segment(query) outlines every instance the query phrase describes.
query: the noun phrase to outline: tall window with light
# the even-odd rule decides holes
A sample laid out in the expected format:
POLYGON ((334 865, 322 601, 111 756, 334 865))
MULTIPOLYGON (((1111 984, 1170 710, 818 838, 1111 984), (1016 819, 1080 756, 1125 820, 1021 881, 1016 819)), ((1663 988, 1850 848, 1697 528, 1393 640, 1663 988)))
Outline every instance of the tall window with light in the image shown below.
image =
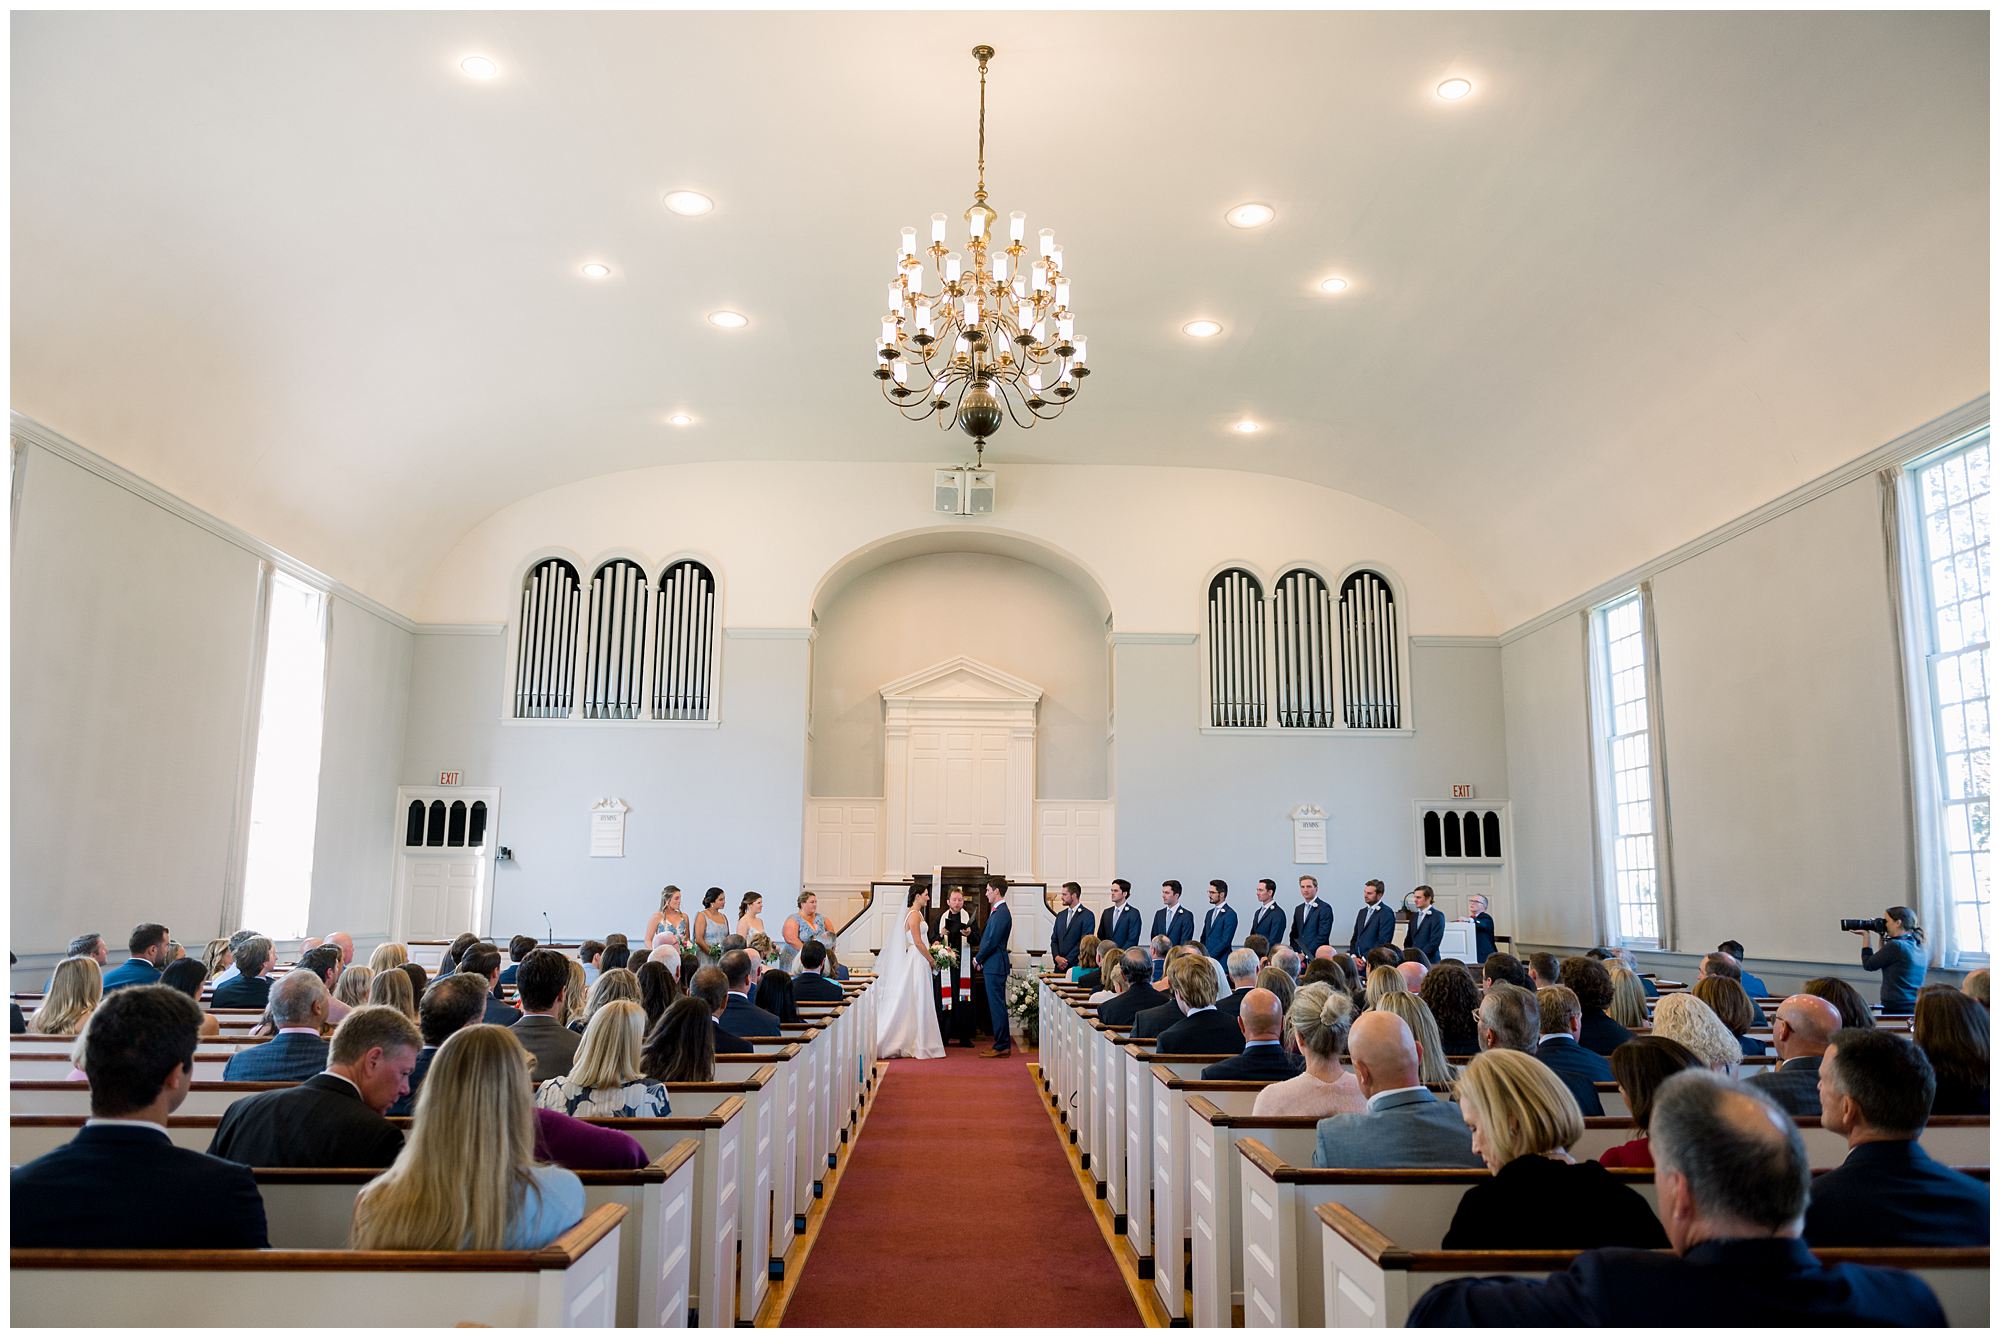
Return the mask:
POLYGON ((1989 616, 1990 434, 1983 431, 1913 463, 1907 472, 1910 497, 1920 530, 1912 557, 1921 556, 1920 606, 1921 638, 1937 785, 1930 791, 1945 882, 1942 895, 1950 917, 1950 946, 1958 958, 1989 956, 1988 911, 1990 900, 1990 809, 1989 616))
POLYGON ((296 938, 306 934, 310 902, 325 697, 326 595, 284 574, 273 572, 270 589, 241 922, 272 938, 296 938))
POLYGON ((1593 676, 1592 705, 1599 842, 1606 904, 1620 945, 1662 947, 1661 862, 1658 835, 1645 611, 1642 593, 1636 590, 1594 610, 1591 619, 1593 676))

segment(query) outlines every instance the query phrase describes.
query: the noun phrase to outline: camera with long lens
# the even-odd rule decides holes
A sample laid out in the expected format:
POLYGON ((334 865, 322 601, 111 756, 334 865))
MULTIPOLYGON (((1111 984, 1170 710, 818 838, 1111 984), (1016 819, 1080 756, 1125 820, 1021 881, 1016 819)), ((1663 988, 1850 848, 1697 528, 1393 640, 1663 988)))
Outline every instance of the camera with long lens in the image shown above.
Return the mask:
POLYGON ((1871 919, 1840 919, 1840 929, 1844 932, 1861 930, 1887 935, 1886 918, 1878 917, 1871 919))

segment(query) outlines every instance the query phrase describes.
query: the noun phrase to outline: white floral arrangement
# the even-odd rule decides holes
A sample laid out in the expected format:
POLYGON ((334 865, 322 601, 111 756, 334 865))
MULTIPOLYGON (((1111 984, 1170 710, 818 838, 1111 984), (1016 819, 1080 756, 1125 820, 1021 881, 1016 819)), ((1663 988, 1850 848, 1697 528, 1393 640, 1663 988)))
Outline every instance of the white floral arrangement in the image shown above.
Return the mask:
POLYGON ((1039 983, 1031 973, 1017 972, 1010 975, 1005 990, 1006 1011, 1018 1024, 1023 1040, 1030 1045, 1038 1042, 1039 1007, 1039 983))

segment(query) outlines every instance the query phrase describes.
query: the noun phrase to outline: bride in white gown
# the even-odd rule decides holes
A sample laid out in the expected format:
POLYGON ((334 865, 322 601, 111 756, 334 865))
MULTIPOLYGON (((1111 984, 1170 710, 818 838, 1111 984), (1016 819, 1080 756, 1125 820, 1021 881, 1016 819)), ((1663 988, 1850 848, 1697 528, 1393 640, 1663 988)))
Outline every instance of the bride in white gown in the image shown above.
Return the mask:
POLYGON ((930 956, 924 911, 929 902, 929 890, 912 889, 901 924, 878 955, 876 988, 881 996, 877 1014, 878 1053, 881 1057, 942 1058, 946 1055, 936 1014, 937 975, 930 956))

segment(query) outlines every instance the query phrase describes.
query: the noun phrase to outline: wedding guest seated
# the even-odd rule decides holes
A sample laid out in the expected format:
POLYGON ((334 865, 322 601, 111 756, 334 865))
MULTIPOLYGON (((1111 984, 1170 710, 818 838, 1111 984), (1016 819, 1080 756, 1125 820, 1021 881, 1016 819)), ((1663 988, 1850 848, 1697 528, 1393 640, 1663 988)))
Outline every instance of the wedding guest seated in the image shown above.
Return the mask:
POLYGON ((1654 1034, 1677 1040, 1694 1053, 1710 1070, 1725 1076, 1735 1076, 1741 1057, 1740 1047, 1735 1037, 1711 1008, 1691 991, 1669 993, 1659 1001, 1654 1010, 1654 1034))
POLYGON ((586 939, 580 944, 577 959, 584 969, 587 985, 594 983, 602 967, 601 958, 606 946, 604 942, 596 939, 586 939))
POLYGON ((1371 1009, 1376 1008, 1384 996, 1391 993, 1409 993, 1408 987, 1403 977, 1396 968, 1388 966, 1375 966, 1369 970, 1366 984, 1365 997, 1366 1006, 1371 1009))
POLYGON ((1717 951, 1730 957, 1737 966, 1740 978, 1739 982, 1753 1000, 1770 996, 1770 992, 1761 979, 1750 973, 1745 965, 1746 959, 1744 947, 1739 941, 1731 939, 1718 944, 1717 951))
MULTIPOLYGON (((1713 952, 1705 955, 1702 959, 1696 984, 1703 978, 1721 978, 1742 986, 1742 972, 1737 959, 1724 952, 1713 952)), ((1752 1000, 1752 1025, 1760 1027, 1767 1025, 1767 1020, 1760 1007, 1752 1000)))
POLYGON ((759 979, 755 999, 756 1005, 783 1023, 798 1023, 803 1020, 796 1003, 793 979, 787 972, 774 967, 763 971, 759 979))
POLYGON ((497 982, 501 985, 511 985, 517 983, 520 966, 529 954, 540 946, 536 938, 525 935, 515 935, 510 938, 508 950, 510 964, 503 968, 497 982))
POLYGON ((1370 1011, 1357 1018, 1349 1032, 1349 1051, 1358 1086, 1368 1105, 1362 1112, 1335 1114, 1318 1122, 1313 1166, 1325 1168, 1363 1168, 1480 1167, 1457 1104, 1434 1095, 1420 1080, 1420 1049, 1407 1023, 1393 1013, 1370 1011))
POLYGON ((524 957, 517 977, 520 1018, 510 1028, 531 1057, 531 1072, 538 1082, 567 1074, 580 1044, 580 1038, 567 1027, 566 995, 570 980, 568 959, 553 949, 534 948, 524 957))
POLYGON ((1588 1116, 1601 1116, 1604 1112, 1594 1086, 1598 1082, 1611 1082, 1613 1078, 1608 1062, 1603 1056, 1585 1049, 1580 1045, 1581 1011, 1576 995, 1566 987, 1558 985, 1537 992, 1536 999, 1540 1037, 1533 1054, 1557 1075, 1576 1101, 1581 1112, 1588 1116))
POLYGON ((408 1078, 406 1094, 397 1100, 386 1113, 391 1116, 407 1116, 413 1114, 419 1090, 438 1048, 452 1035, 475 1022, 482 1016, 486 998, 485 982, 469 975, 452 974, 440 977, 427 988, 420 1001, 418 1023, 422 1045, 408 1078))
POLYGON ((333 996, 333 992, 342 968, 341 949, 330 942, 325 945, 313 948, 301 954, 295 970, 311 971, 320 977, 328 992, 328 1024, 337 1026, 347 1015, 351 1007, 333 996))
POLYGON ((34 1035, 72 1036, 81 1034, 90 1015, 103 999, 101 970, 96 960, 88 956, 70 956, 58 963, 41 1005, 26 1023, 26 1031, 34 1035))
POLYGON ((407 1144, 392 1166, 356 1198, 350 1246, 357 1249, 420 1250, 540 1250, 582 1219, 585 1205, 584 1189, 574 1172, 534 1161, 535 1118, 528 1077, 528 1054, 509 1030, 496 1026, 471 1026, 447 1038, 431 1064, 407 1144))
POLYGON ((775 1037, 781 1034, 779 1019, 753 1002, 752 993, 755 965, 748 950, 737 949, 724 952, 718 965, 726 980, 728 992, 725 1009, 719 1020, 723 1029, 739 1037, 775 1037))
POLYGON ((104 972, 102 979, 103 991, 108 994, 118 989, 134 985, 158 983, 159 969, 166 964, 170 954, 170 930, 164 925, 145 923, 135 927, 128 939, 129 959, 117 967, 104 972))
POLYGON ((213 1009, 262 1009, 267 1006, 273 982, 268 973, 274 957, 274 948, 271 939, 255 934, 234 947, 235 976, 226 982, 219 981, 212 990, 209 1005, 213 1009))
POLYGON ((1613 1020, 1629 1031, 1650 1026, 1643 980, 1621 964, 1614 961, 1605 967, 1612 986, 1612 1003, 1607 1013, 1613 1020))
POLYGON ((343 969, 352 963, 355 953, 355 947, 351 935, 343 931, 335 931, 325 936, 325 944, 336 949, 340 953, 339 968, 343 969))
POLYGON ((624 1001, 608 1004, 591 1020, 566 1074, 538 1083, 534 1104, 580 1118, 605 1117, 657 1117, 669 1114, 668 1093, 660 1084, 643 1079, 640 1057, 645 1015, 640 1005, 624 1001))
POLYGON ((1161 1032, 1185 1019, 1185 1011, 1177 1001, 1171 988, 1171 977, 1174 963, 1190 955, 1205 957, 1198 945, 1180 944, 1169 949, 1167 959, 1167 974, 1161 983, 1165 988, 1158 991, 1162 1002, 1136 1015, 1132 1021, 1130 1036, 1135 1041, 1156 1042, 1161 1032))
POLYGON ((333 1035, 326 1070, 296 1086, 240 1098, 226 1108, 209 1146, 209 1154, 248 1166, 266 1168, 387 1167, 404 1145, 403 1133, 383 1115, 409 1092, 409 1080, 423 1043, 417 1027, 393 1008, 364 1006, 353 1011, 333 1035))
POLYGON ((1445 1055, 1470 1055, 1478 1051, 1477 1014, 1482 998, 1481 991, 1464 965, 1446 962, 1441 964, 1426 975, 1418 994, 1428 1007, 1438 1030, 1445 1055))
POLYGON ((1818 977, 1805 981, 1801 992, 1823 998, 1833 1005, 1840 1015, 1842 1028, 1872 1029, 1875 1025, 1873 1011, 1858 990, 1850 983, 1837 977, 1818 977))
POLYGON ((1743 1084, 1695 1071, 1671 1077, 1659 1093, 1652 1119, 1659 1214, 1673 1252, 1591 1249, 1567 1269, 1546 1279, 1458 1279, 1439 1284, 1418 1300, 1405 1323, 1410 1327, 1630 1327, 1651 1330, 1729 1326, 1737 1329, 1806 1324, 1943 1326, 1943 1311, 1927 1286, 1913 1274, 1897 1269, 1821 1265, 1798 1235, 1811 1172, 1802 1138, 1788 1116, 1743 1084))
POLYGON ((1990 1007, 1990 969, 1982 967, 1967 973, 1963 980, 1961 987, 1962 992, 1974 999, 1983 1006, 1990 1007))
POLYGON ((488 1001, 482 1018, 484 1022, 509 1028, 522 1018, 520 1011, 504 1002, 498 992, 498 978, 501 966, 501 958, 498 951, 484 942, 470 949, 460 961, 459 972, 484 978, 488 984, 488 1001))
POLYGON ((1276 995, 1284 1009, 1289 1010, 1298 988, 1297 983, 1289 973, 1279 967, 1269 966, 1259 971, 1254 982, 1255 987, 1268 990, 1276 995))
POLYGON ((1168 956, 1173 946, 1172 940, 1162 934, 1153 936, 1149 942, 1149 980, 1155 983, 1162 981, 1168 956))
POLYGON ((420 1001, 429 982, 425 968, 413 962, 405 962, 400 969, 410 978, 414 997, 420 1001))
POLYGON ((1987 1009, 1969 996, 1942 986, 1920 992, 1913 1016, 1913 1038, 1934 1069, 1936 1088, 1930 1115, 1986 1115, 1990 1113, 1989 1023, 1987 1009))
POLYGON ((1152 986, 1151 956, 1147 950, 1135 947, 1126 951, 1122 970, 1124 986, 1117 996, 1098 1005, 1097 1016, 1106 1026, 1130 1027, 1139 1013, 1156 1007, 1167 1001, 1167 996, 1152 986))
POLYGON ((1299 952, 1291 948, 1280 946, 1272 950, 1269 966, 1284 973, 1296 984, 1303 970, 1304 958, 1299 952))
POLYGON ((276 1031, 271 1040, 243 1047, 224 1065, 223 1080, 233 1082, 302 1082, 325 1069, 329 1050, 322 1033, 328 1019, 330 998, 322 977, 310 970, 295 970, 280 978, 270 992, 269 1013, 276 1031))
POLYGON ((1652 1168, 1654 1164, 1649 1132, 1650 1114, 1659 1089, 1669 1077, 1688 1069, 1702 1067, 1695 1055, 1677 1042, 1660 1036, 1643 1036, 1622 1044, 1610 1057, 1611 1070, 1638 1132, 1636 1137, 1604 1151, 1597 1160, 1607 1168, 1652 1168))
POLYGON ((1490 989, 1494 983, 1506 983, 1532 992, 1533 984, 1529 971, 1523 963, 1511 953, 1496 952, 1481 962, 1482 989, 1490 989))
POLYGON ((1286 1016, 1304 1064, 1304 1071, 1270 1084, 1257 1094, 1253 1106, 1253 1116, 1325 1116, 1363 1111, 1367 1106, 1356 1077, 1340 1064, 1355 1010, 1350 996, 1322 982, 1301 986, 1286 1016))
POLYGON ((1573 1098, 1554 1073, 1530 1056, 1502 1049, 1473 1057, 1457 1089, 1463 1120, 1472 1133, 1472 1146, 1494 1177, 1465 1191, 1442 1242, 1443 1249, 1583 1249, 1601 1246, 1664 1247, 1668 1239, 1645 1199, 1634 1188, 1618 1183, 1597 1161, 1576 1162, 1567 1150, 1584 1135, 1583 1118, 1573 1098))
POLYGON ((1376 968, 1385 967, 1393 969, 1402 963, 1402 955, 1400 950, 1384 944, 1368 951, 1364 958, 1369 976, 1376 968))
POLYGON ((653 948, 642 947, 631 952, 626 966, 636 974, 652 959, 653 948))
POLYGON ((1586 1050, 1607 1057, 1620 1045, 1632 1039, 1632 1031, 1608 1014, 1615 998, 1611 975, 1601 962, 1585 957, 1564 958, 1559 967, 1560 984, 1574 993, 1581 1009, 1581 1025, 1577 1042, 1586 1050))
POLYGON ((401 969, 391 967, 378 972, 371 984, 368 1005, 392 1007, 414 1024, 417 1020, 416 996, 413 989, 411 977, 401 969))
POLYGON ((1254 988, 1247 991, 1238 1009, 1236 1023, 1241 1033, 1243 1048, 1240 1053, 1204 1068, 1201 1076, 1205 1080, 1248 1079, 1288 1079, 1300 1073, 1301 1065, 1297 1057, 1285 1050, 1282 1039, 1285 1016, 1277 996, 1269 991, 1254 988))
POLYGON ((1123 961, 1125 952, 1114 942, 1105 939, 1100 945, 1096 976, 1099 984, 1088 997, 1086 1001, 1092 1008, 1114 997, 1122 990, 1124 982, 1123 961))
POLYGON ((1251 952, 1258 960, 1260 967, 1267 962, 1271 948, 1271 943, 1264 935, 1253 933, 1245 936, 1242 946, 1251 952))
POLYGON ((1233 1017, 1237 1015, 1246 996, 1255 987, 1255 978, 1261 968, 1256 954, 1245 947, 1230 950, 1222 962, 1228 985, 1227 991, 1218 995, 1216 1006, 1218 1010, 1233 1017))
MULTIPOLYGON (((178 991, 199 1002, 202 988, 207 978, 207 969, 202 960, 191 956, 185 956, 170 963, 161 973, 160 984, 178 991)), ((204 1038, 220 1035, 220 1020, 210 1013, 204 1011, 200 1035, 204 1038)))
POLYGON ((350 965, 339 972, 333 991, 334 999, 352 1009, 365 1006, 369 989, 372 985, 374 972, 366 965, 350 965))
POLYGON ((601 970, 627 969, 631 951, 623 935, 609 934, 606 940, 606 945, 599 958, 601 970))
POLYGON ((1690 992, 1710 1007, 1737 1042, 1742 1056, 1765 1056, 1769 1051, 1762 1039, 1747 1034, 1753 1024, 1753 1010, 1749 996, 1737 982, 1720 976, 1705 976, 1695 981, 1690 992))
MULTIPOLYGON (((1079 944, 1077 957, 1066 969, 1066 977, 1069 982, 1090 989, 1098 988, 1095 964, 1101 940, 1093 933, 1086 933, 1079 944)), ((1078 912, 1085 915, 1089 912, 1078 912)))
POLYGON ((1404 983, 1406 991, 1414 995, 1419 991, 1429 969, 1425 962, 1405 961, 1396 968, 1404 983))
POLYGON ((724 1028, 721 1020, 733 997, 730 993, 727 978, 721 969, 716 967, 703 967, 696 971, 689 984, 690 995, 701 1000, 709 1008, 712 1020, 714 1049, 717 1054, 754 1052, 754 1045, 724 1028))
POLYGON ((723 1035, 715 1025, 710 1004, 693 992, 675 1001, 644 1037, 637 1070, 654 1083, 709 1082, 715 1081, 717 1042, 723 1035))
POLYGON ((467 932, 459 934, 448 947, 441 960, 439 974, 448 975, 456 972, 460 961, 465 953, 480 942, 479 936, 473 933, 467 932))
POLYGON ((1896 1033, 1853 1029, 1835 1033, 1819 1072, 1822 1127, 1847 1139, 1849 1151, 1841 1166, 1814 1179, 1805 1218, 1805 1240, 1816 1248, 1869 1247, 1985 1246, 1990 1242, 1989 1186, 1933 1160, 1918 1143, 1932 1108, 1935 1075, 1921 1048, 1896 1033))
POLYGON ((1216 1009, 1217 983, 1214 967, 1209 958, 1198 950, 1176 959, 1167 971, 1175 1003, 1185 1016, 1158 1032, 1156 1047, 1160 1054, 1240 1054, 1245 1042, 1235 1020, 1216 1009))
POLYGON ((639 1003, 644 1013, 646 1030, 650 1030, 681 991, 677 975, 665 960, 650 960, 635 970, 639 991, 639 1003))
POLYGON ((1746 1080, 1793 1116, 1818 1116, 1821 1112, 1818 1093, 1819 1071, 1825 1050, 1840 1026, 1839 1015, 1833 1004, 1815 995, 1800 994, 1787 997, 1774 1012, 1773 1045, 1780 1061, 1775 1067, 1750 1075, 1746 1080))
POLYGON ((1528 960, 1528 970, 1535 991, 1554 986, 1560 983, 1560 962, 1553 954, 1545 952, 1531 953, 1528 960))
POLYGON ((376 947, 371 953, 368 964, 377 975, 392 969, 398 969, 408 962, 408 953, 406 944, 396 942, 384 942, 376 947))
POLYGON ((836 982, 827 978, 823 973, 827 957, 826 947, 817 940, 810 940, 798 955, 799 969, 793 978, 794 998, 802 1002, 840 1002, 845 993, 836 982))
POLYGON ((581 1036, 592 1016, 607 1003, 620 1000, 641 1003, 641 994, 637 976, 626 967, 613 967, 603 971, 591 987, 586 1008, 581 1018, 570 1020, 569 1029, 581 1036))

